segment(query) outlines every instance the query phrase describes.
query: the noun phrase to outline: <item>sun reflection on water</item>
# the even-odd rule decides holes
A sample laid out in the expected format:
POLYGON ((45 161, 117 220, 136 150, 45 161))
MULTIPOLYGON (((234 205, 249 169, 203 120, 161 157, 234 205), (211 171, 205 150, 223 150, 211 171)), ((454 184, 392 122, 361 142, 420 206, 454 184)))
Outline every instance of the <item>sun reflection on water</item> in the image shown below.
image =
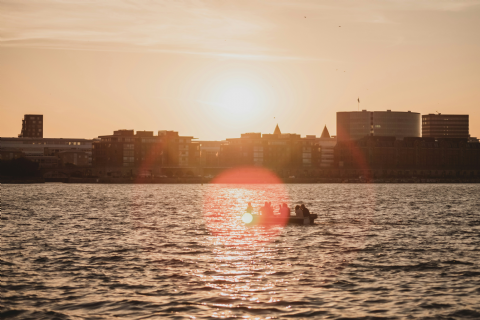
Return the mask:
MULTIPOLYGON (((152 213, 153 208, 164 193, 146 192, 146 187, 133 187, 131 212, 132 241, 141 245, 144 256, 148 256, 155 271, 149 273, 154 281, 165 278, 175 289, 172 299, 188 294, 195 295, 194 303, 186 302, 188 307, 197 308, 210 317, 241 317, 251 319, 267 319, 269 315, 290 312, 293 307, 298 314, 300 306, 307 303, 313 294, 319 294, 329 287, 355 257, 364 240, 363 234, 368 226, 368 215, 366 209, 371 201, 361 202, 363 216, 347 214, 341 217, 342 227, 339 232, 333 215, 322 217, 320 222, 313 226, 260 223, 245 223, 247 203, 253 206, 252 218, 262 217, 258 212, 266 201, 271 202, 275 213, 279 214, 278 205, 285 202, 291 209, 294 204, 305 203, 313 212, 321 214, 325 204, 325 196, 331 197, 328 187, 312 195, 302 187, 272 183, 277 178, 269 173, 263 177, 259 169, 249 171, 252 176, 260 177, 259 182, 247 183, 236 180, 235 172, 227 179, 203 186, 189 194, 173 193, 176 197, 173 203, 165 200, 167 212, 175 212, 175 216, 152 213), (187 215, 182 212, 195 212, 202 215, 187 215)), ((344 210, 351 211, 351 205, 344 210)))
MULTIPOLYGON (((214 261, 211 270, 197 275, 203 279, 208 287, 220 291, 226 300, 217 305, 228 309, 228 300, 233 299, 237 301, 236 307, 251 308, 252 303, 269 303, 273 301, 271 295, 275 295, 276 283, 271 279, 267 279, 266 275, 276 272, 268 260, 275 258, 276 248, 268 248, 264 245, 274 242, 281 233, 285 225, 286 219, 278 224, 269 224, 266 216, 261 214, 260 209, 266 202, 270 202, 275 209, 282 203, 289 203, 288 193, 285 187, 275 175, 265 169, 251 168, 244 168, 240 171, 230 171, 217 178, 216 183, 210 185, 205 195, 203 208, 205 222, 212 235, 214 261), (249 202, 253 207, 253 212, 247 214, 246 209, 249 202), (254 221, 263 221, 258 223, 250 223, 254 221), (268 297, 263 295, 268 292, 268 297)), ((275 214, 280 213, 274 209, 275 214)))
POLYGON ((288 193, 280 179, 271 172, 262 168, 241 168, 228 171, 217 177, 206 193, 203 206, 205 223, 212 234, 216 236, 216 240, 228 246, 251 246, 258 243, 266 243, 273 240, 281 231, 286 223, 286 219, 282 220, 277 224, 268 224, 269 219, 259 210, 265 202, 270 202, 275 209, 283 203, 288 203, 288 193), (254 208, 252 214, 245 212, 249 202, 254 208), (252 227, 248 224, 254 220, 259 222, 252 227))

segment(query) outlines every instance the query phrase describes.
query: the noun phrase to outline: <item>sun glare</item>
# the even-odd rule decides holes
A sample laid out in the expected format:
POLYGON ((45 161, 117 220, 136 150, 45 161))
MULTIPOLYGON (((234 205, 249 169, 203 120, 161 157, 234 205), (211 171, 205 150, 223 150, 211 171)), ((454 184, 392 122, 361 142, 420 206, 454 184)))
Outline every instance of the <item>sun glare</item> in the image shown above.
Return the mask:
POLYGON ((244 120, 259 115, 265 107, 265 94, 262 89, 261 85, 250 79, 236 78, 238 79, 223 79, 223 81, 214 85, 211 94, 211 100, 217 111, 222 117, 233 117, 237 120, 244 120))
POLYGON ((253 90, 243 85, 233 85, 222 89, 219 95, 218 101, 218 105, 223 108, 232 113, 242 113, 250 111, 257 102, 258 98, 253 90))

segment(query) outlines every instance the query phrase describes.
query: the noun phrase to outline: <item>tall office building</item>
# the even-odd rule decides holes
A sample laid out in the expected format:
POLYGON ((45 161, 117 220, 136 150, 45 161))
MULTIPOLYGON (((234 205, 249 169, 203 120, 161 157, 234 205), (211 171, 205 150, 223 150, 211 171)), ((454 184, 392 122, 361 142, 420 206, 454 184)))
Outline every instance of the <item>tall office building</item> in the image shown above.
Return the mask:
POLYGON ((445 138, 469 138, 469 115, 464 115, 444 114, 438 113, 440 114, 434 114, 422 115, 422 137, 445 138))
POLYGON ((22 121, 22 130, 18 137, 28 138, 43 138, 43 115, 26 114, 25 116, 24 114, 24 118, 22 121))
POLYGON ((406 137, 420 137, 420 129, 421 117, 419 113, 411 112, 400 112, 388 110, 386 111, 376 111, 370 112, 366 110, 361 111, 345 112, 337 112, 337 141, 356 140, 368 136, 390 136, 400 140, 406 137))

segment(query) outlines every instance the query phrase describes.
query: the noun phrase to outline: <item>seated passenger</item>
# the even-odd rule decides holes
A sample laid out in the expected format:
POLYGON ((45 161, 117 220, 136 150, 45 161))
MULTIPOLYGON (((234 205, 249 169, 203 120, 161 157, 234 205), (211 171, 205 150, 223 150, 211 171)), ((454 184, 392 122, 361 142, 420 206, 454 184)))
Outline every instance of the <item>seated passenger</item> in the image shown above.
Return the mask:
POLYGON ((301 207, 298 205, 296 205, 295 210, 296 217, 304 218, 303 217, 303 213, 301 207))
POLYGON ((246 212, 251 214, 252 212, 253 214, 253 207, 249 201, 246 211, 246 212))
POLYGON ((273 209, 270 202, 265 202, 264 210, 264 214, 270 216, 272 216, 274 214, 273 209))
POLYGON ((280 214, 283 216, 289 217, 291 212, 291 210, 289 208, 286 203, 285 204, 284 202, 280 208, 280 214))
POLYGON ((303 215, 304 219, 304 223, 305 225, 309 225, 310 223, 310 211, 306 208, 304 204, 303 205, 302 203, 301 208, 303 215))

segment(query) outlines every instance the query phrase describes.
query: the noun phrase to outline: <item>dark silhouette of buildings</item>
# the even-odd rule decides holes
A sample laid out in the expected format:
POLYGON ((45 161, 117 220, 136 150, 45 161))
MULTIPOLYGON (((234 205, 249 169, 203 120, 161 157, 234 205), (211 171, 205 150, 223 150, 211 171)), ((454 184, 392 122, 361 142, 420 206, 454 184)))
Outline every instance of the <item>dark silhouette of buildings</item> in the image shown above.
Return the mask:
POLYGON ((277 124, 273 134, 249 133, 242 134, 240 138, 236 138, 226 139, 227 143, 221 146, 219 155, 221 166, 227 167, 244 166, 262 166, 277 170, 283 169, 308 168, 314 166, 318 161, 319 151, 316 143, 315 136, 308 136, 304 138, 297 134, 282 134, 277 124))
POLYGON ((22 121, 22 128, 21 133, 17 136, 20 137, 43 138, 43 115, 26 114, 25 116, 24 114, 24 118, 22 121))
POLYGON ((421 115, 413 112, 368 112, 364 110, 360 112, 337 112, 337 137, 331 136, 325 125, 320 137, 309 135, 302 137, 298 134, 282 133, 277 123, 273 134, 245 133, 239 138, 233 138, 222 141, 193 141, 193 136, 180 136, 176 131, 159 131, 157 136, 151 131, 117 130, 111 135, 105 135, 93 140, 81 139, 43 138, 43 115, 25 115, 21 133, 18 138, 0 138, 0 161, 29 160, 47 178, 64 178, 70 173, 85 177, 121 177, 128 181, 133 177, 170 177, 199 176, 212 177, 228 168, 243 166, 262 166, 270 169, 283 178, 316 178, 323 179, 362 176, 364 171, 396 171, 401 178, 407 172, 438 170, 432 176, 439 177, 438 171, 448 172, 473 171, 476 178, 480 171, 480 145, 477 139, 468 136, 468 115, 421 115), (421 123, 423 137, 419 137, 421 123))
POLYGON ((331 138, 328 130, 326 126, 327 125, 325 125, 320 138, 324 139, 327 138, 327 139, 331 138))
POLYGON ((34 156, 26 156, 25 158, 35 163, 38 163, 39 168, 53 168, 58 167, 60 163, 60 159, 56 156, 38 156, 32 155, 34 156))
POLYGON ((200 157, 200 145, 192 141, 193 137, 189 136, 179 136, 178 132, 172 131, 158 131, 158 135, 154 136, 153 131, 137 131, 135 135, 134 130, 118 130, 112 135, 99 136, 100 141, 94 142, 92 147, 93 159, 93 166, 98 168, 103 166, 104 170, 101 174, 115 173, 115 175, 123 176, 127 175, 134 176, 151 176, 163 174, 162 169, 169 168, 190 168, 198 166, 200 157))
POLYGON ((352 169, 361 169, 365 170, 372 169, 480 169, 480 143, 469 143, 466 139, 443 139, 408 137, 401 140, 396 140, 395 137, 365 137, 358 140, 339 141, 335 148, 335 163, 337 168, 352 169))
POLYGON ((85 152, 77 150, 70 150, 68 151, 63 151, 58 153, 57 156, 61 165, 64 166, 73 165, 77 166, 84 167, 91 165, 91 155, 87 154, 87 152, 85 152))
POLYGON ((221 146, 227 143, 226 141, 197 141, 200 146, 200 166, 204 169, 212 168, 216 168, 220 167, 219 154, 221 146))
POLYGON ((422 115, 422 137, 443 138, 469 138, 469 115, 442 114, 441 113, 435 114, 422 115))
POLYGON ((337 112, 337 137, 338 141, 355 140, 368 136, 392 136, 401 141, 404 137, 420 137, 420 123, 421 118, 419 113, 411 112, 398 112, 389 110, 385 111, 377 111, 369 112, 363 109, 362 111, 342 112, 337 112))
POLYGON ((321 138, 316 138, 316 142, 318 146, 319 156, 319 161, 318 165, 323 168, 328 168, 333 166, 334 162, 334 148, 337 142, 336 137, 331 137, 328 130, 326 126, 325 126, 320 137, 321 138))
POLYGON ((86 165, 91 165, 92 139, 60 138, 28 138, 0 137, 0 159, 6 160, 21 157, 34 157, 35 161, 40 163, 40 167, 43 167, 43 163, 49 163, 49 167, 53 163, 49 157, 53 156, 58 158, 61 160, 57 164, 65 163, 61 158, 60 153, 69 152, 77 153, 77 161, 75 161, 75 156, 73 155, 70 163, 81 166, 86 165), (42 161, 42 156, 46 157, 42 161))

